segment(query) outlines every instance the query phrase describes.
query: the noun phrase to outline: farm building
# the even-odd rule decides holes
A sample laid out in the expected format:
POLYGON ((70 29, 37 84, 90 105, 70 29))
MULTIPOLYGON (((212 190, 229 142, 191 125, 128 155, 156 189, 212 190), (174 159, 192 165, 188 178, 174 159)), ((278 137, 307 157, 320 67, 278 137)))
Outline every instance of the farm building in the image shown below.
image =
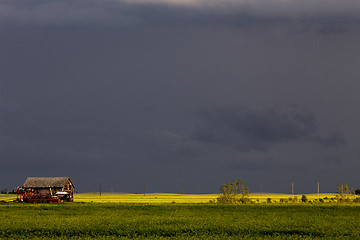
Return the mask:
POLYGON ((26 200, 33 201, 39 201, 47 199, 51 199, 65 201, 69 201, 67 202, 73 201, 73 196, 75 187, 69 177, 28 177, 23 185, 22 189, 20 189, 24 192, 23 197, 25 202, 26 200))

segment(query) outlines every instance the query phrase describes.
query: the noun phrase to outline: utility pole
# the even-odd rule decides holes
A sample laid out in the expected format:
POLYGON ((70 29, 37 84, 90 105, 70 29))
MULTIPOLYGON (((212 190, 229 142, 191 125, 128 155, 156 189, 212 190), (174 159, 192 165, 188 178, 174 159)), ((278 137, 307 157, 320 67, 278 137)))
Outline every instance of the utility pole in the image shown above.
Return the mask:
POLYGON ((99 196, 101 196, 101 183, 99 183, 99 196))
POLYGON ((319 197, 320 190, 320 186, 319 181, 317 184, 318 196, 319 197))
POLYGON ((146 194, 146 184, 144 184, 143 189, 144 197, 146 194))
POLYGON ((292 184, 292 195, 294 195, 294 183, 292 182, 291 186, 292 184))

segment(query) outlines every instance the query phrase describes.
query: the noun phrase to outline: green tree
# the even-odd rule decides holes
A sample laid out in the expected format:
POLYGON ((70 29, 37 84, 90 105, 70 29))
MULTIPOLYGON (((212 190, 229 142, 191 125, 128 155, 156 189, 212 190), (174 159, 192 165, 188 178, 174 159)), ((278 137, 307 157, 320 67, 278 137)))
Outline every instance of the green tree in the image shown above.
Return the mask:
POLYGON ((337 202, 341 203, 344 202, 350 202, 353 194, 354 190, 348 186, 348 183, 344 183, 337 185, 338 193, 336 196, 337 202))
POLYGON ((7 194, 8 192, 8 188, 3 188, 5 189, 2 189, 0 193, 3 194, 7 194))
POLYGON ((241 179, 232 179, 234 180, 230 182, 225 184, 220 187, 220 191, 221 195, 217 198, 217 201, 221 203, 249 203, 250 201, 248 188, 241 179))

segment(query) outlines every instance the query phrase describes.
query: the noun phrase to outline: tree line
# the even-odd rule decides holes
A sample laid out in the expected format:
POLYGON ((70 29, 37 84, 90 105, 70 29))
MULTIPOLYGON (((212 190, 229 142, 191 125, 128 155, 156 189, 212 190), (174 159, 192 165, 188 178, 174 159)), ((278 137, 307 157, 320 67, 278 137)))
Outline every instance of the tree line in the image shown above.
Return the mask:
MULTIPOLYGON (((255 203, 250 197, 249 188, 245 184, 242 179, 233 179, 232 181, 225 184, 220 187, 220 196, 216 199, 218 203, 243 204, 251 203, 255 203)), ((353 190, 353 188, 349 187, 348 183, 344 183, 337 185, 338 192, 334 198, 327 198, 329 197, 315 199, 314 202, 325 203, 323 202, 346 203, 360 203, 360 189, 353 190)), ((296 195, 287 199, 281 198, 279 203, 286 203, 290 202, 294 203, 297 202, 301 202, 305 203, 310 202, 305 194, 299 200, 296 195)), ((269 203, 273 202, 271 198, 267 198, 266 202, 269 203)))

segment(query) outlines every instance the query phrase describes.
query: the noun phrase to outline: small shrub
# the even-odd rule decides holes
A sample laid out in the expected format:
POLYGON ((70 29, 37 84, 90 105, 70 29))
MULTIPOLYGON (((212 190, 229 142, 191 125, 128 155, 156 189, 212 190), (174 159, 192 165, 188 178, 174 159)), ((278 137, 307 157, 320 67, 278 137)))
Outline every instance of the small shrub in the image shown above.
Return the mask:
POLYGON ((271 198, 267 198, 267 203, 271 203, 272 202, 271 198))
POLYGON ((8 188, 5 188, 1 190, 1 194, 7 194, 8 192, 8 188))
POLYGON ((302 195, 301 200, 301 202, 305 203, 308 202, 308 199, 306 195, 302 195))

